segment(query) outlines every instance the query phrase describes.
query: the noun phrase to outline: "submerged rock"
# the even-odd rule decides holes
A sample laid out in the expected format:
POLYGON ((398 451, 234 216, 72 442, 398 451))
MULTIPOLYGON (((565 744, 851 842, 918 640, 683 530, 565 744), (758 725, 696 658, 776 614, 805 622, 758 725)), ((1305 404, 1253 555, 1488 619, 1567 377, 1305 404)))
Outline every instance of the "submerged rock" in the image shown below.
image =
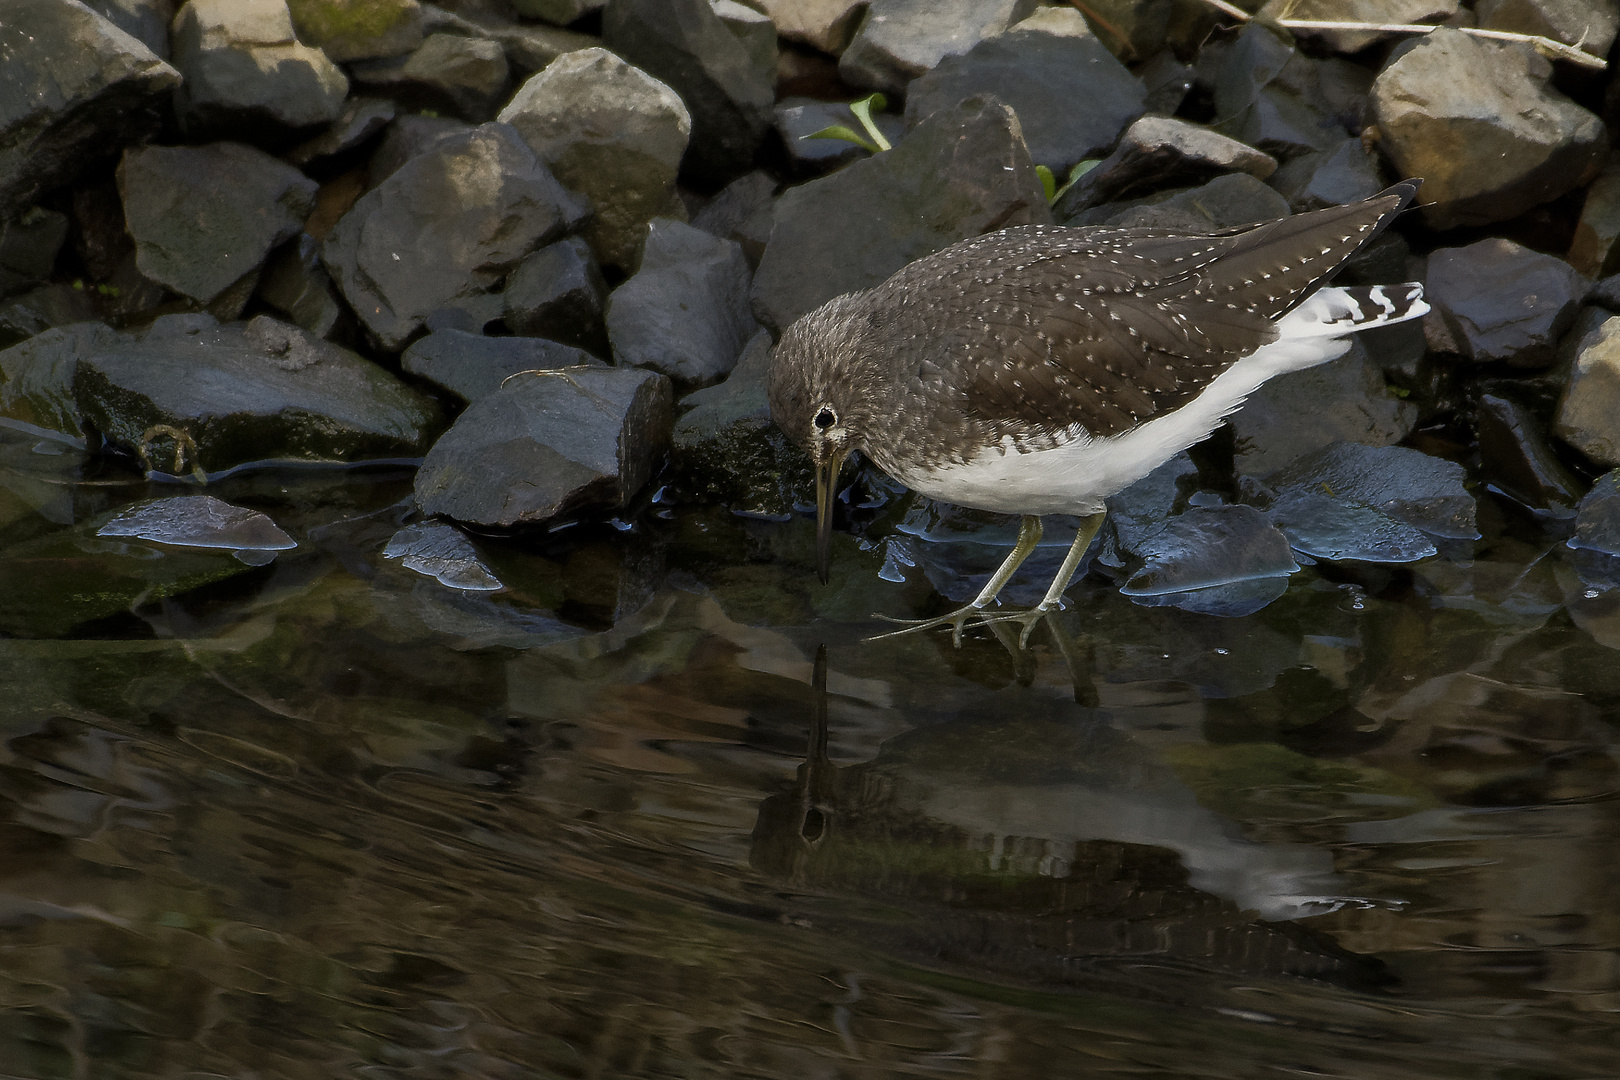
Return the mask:
POLYGON ((1579 504, 1574 534, 1568 542, 1569 546, 1591 550, 1614 556, 1620 556, 1620 468, 1600 476, 1579 504))
POLYGON ((934 68, 944 57, 965 54, 981 41, 996 35, 1035 12, 1038 0, 873 0, 866 16, 839 62, 839 74, 852 87, 895 93, 904 91, 912 80, 934 68))
POLYGON ((1295 487, 1273 501, 1266 514, 1284 533, 1294 549, 1314 558, 1331 561, 1359 561, 1379 563, 1407 563, 1436 554, 1437 548, 1425 533, 1414 526, 1395 519, 1367 505, 1346 501, 1318 489, 1295 487))
POLYGON ((1507 495, 1532 508, 1550 511, 1560 517, 1570 514, 1582 496, 1580 486, 1549 445, 1541 425, 1528 409, 1516 402, 1487 393, 1479 399, 1476 427, 1481 457, 1481 470, 1487 480, 1507 495))
POLYGON ((350 86, 346 77, 325 53, 298 41, 285 0, 189 0, 178 12, 172 29, 173 63, 185 78, 176 95, 176 110, 185 128, 239 132, 264 124, 276 130, 297 130, 337 119, 350 86))
POLYGON ((0 27, 0 48, 8 91, 0 100, 0 221, 12 220, 41 193, 78 178, 88 165, 115 156, 124 146, 144 140, 160 128, 171 90, 182 80, 179 73, 136 40, 76 0, 8 0, 0 27))
POLYGON ((1478 362, 1503 362, 1526 368, 1544 367, 1553 361, 1558 341, 1571 326, 1591 283, 1561 259, 1531 251, 1503 238, 1490 238, 1465 247, 1440 249, 1429 257, 1426 296, 1463 355, 1478 362))
POLYGON ((1608 144, 1602 121, 1546 84, 1552 66, 1524 45, 1486 41, 1448 28, 1425 35, 1386 67, 1374 84, 1372 99, 1383 150, 1400 174, 1425 180, 1417 201, 1428 224, 1439 229, 1488 224, 1510 218, 1587 182, 1599 169, 1608 144))
POLYGON ((1145 565, 1129 577, 1120 591, 1128 596, 1156 596, 1205 589, 1268 578, 1285 577, 1298 569, 1286 537, 1255 508, 1242 505, 1194 507, 1163 522, 1140 540, 1134 549, 1145 565))
POLYGON ((1224 173, 1243 172, 1263 181, 1278 169, 1277 159, 1245 144, 1187 121, 1161 116, 1143 116, 1128 127, 1111 153, 1085 174, 1054 204, 1054 215, 1063 220, 1095 205, 1166 189, 1204 183, 1224 173))
POLYGON ((749 267, 739 245, 676 221, 658 220, 652 223, 639 271, 610 295, 605 325, 616 363, 658 370, 680 383, 703 385, 714 382, 733 367, 743 346, 758 328, 748 306, 749 267))
POLYGON ((429 522, 402 528, 391 537, 383 552, 384 558, 399 559, 406 568, 429 577, 450 588, 472 592, 488 592, 503 589, 503 583, 484 563, 477 549, 467 536, 453 526, 440 522, 429 522))
POLYGON ((125 509, 101 526, 95 534, 100 537, 127 537, 182 547, 224 549, 239 553, 247 563, 261 565, 268 560, 253 557, 293 549, 299 545, 264 513, 235 506, 208 495, 186 495, 148 500, 125 509))
POLYGON ((325 243, 325 259, 337 284, 359 317, 385 349, 397 350, 435 311, 460 308, 487 322, 502 315, 502 299, 489 291, 532 250, 563 235, 582 221, 586 210, 577 198, 563 189, 510 125, 491 123, 441 140, 433 149, 412 158, 365 196, 340 220, 325 243))
POLYGON ((1462 466, 1412 449, 1395 446, 1366 446, 1354 443, 1339 442, 1301 458, 1268 478, 1267 484, 1281 499, 1303 492, 1318 492, 1340 501, 1374 509, 1387 516, 1417 528, 1436 538, 1477 539, 1480 535, 1475 525, 1475 502, 1464 486, 1466 473, 1462 466))
POLYGON ((403 370, 432 382, 467 402, 476 401, 497 391, 508 378, 521 372, 596 364, 601 363, 582 349, 554 341, 533 337, 490 337, 453 329, 440 329, 414 342, 401 356, 403 370))
POLYGON ((1014 112, 997 101, 974 98, 925 120, 895 148, 784 192, 776 201, 773 230, 753 282, 752 311, 766 327, 779 329, 838 294, 875 286, 908 263, 961 239, 1013 225, 1049 223, 1051 216, 1014 112))
POLYGON ((565 514, 622 506, 651 478, 655 464, 668 445, 671 425, 671 395, 668 379, 657 373, 633 369, 581 366, 514 378, 493 394, 472 404, 432 448, 416 477, 416 501, 423 511, 474 524, 504 527, 540 523, 565 514))
POLYGON ((1609 467, 1620 465, 1620 316, 1605 319, 1576 345, 1574 363, 1558 409, 1555 431, 1559 437, 1600 464, 1609 467))

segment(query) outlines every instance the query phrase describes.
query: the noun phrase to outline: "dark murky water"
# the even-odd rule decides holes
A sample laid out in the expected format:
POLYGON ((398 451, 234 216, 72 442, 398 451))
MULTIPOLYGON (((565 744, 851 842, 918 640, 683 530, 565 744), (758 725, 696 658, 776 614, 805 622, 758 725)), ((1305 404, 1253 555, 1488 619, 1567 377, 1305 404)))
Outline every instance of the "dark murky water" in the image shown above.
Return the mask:
POLYGON ((919 570, 844 538, 830 588, 813 583, 811 529, 694 510, 642 515, 630 531, 570 529, 545 542, 479 544, 505 591, 459 592, 382 557, 410 488, 406 471, 242 475, 208 492, 267 513, 299 543, 271 562, 94 533, 129 501, 171 492, 6 432, 0 439, 0 798, 0 1075, 11 1077, 1240 1077, 1587 1078, 1620 1076, 1619 594, 1583 578, 1573 552, 1485 501, 1478 544, 1395 571, 1295 573, 1281 599, 1241 619, 1138 606, 1101 583, 1076 588, 1059 638, 1042 628, 1023 664, 987 636, 954 651, 943 634, 866 643, 872 611, 912 616, 938 605, 919 570), (826 644, 825 693, 817 694, 816 650, 826 644))

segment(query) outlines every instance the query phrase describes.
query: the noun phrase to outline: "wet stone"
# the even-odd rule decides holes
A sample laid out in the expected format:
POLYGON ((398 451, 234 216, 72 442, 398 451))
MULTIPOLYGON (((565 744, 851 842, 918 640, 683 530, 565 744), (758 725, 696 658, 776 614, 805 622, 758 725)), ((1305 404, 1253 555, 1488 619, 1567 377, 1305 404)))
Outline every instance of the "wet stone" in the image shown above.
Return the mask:
POLYGON ((992 95, 1015 110, 1032 160, 1064 176, 1078 161, 1102 154, 1119 139, 1121 132, 1144 111, 1145 88, 1092 33, 1080 12, 1071 8, 1048 8, 977 44, 963 55, 945 57, 934 68, 911 83, 907 90, 906 121, 912 128, 926 117, 978 94, 992 95))
POLYGON ((345 105, 343 111, 326 131, 301 144, 287 154, 285 159, 291 164, 301 168, 354 150, 377 136, 396 118, 396 108, 394 103, 385 99, 361 97, 351 97, 345 105))
POLYGON ((602 317, 608 289, 588 242, 576 236, 543 247, 526 258, 508 278, 503 295, 505 325, 516 335, 556 340, 606 357, 609 349, 602 317))
POLYGON ((1620 465, 1620 317, 1612 317, 1603 321, 1580 340, 1576 347, 1574 363, 1558 411, 1554 433, 1599 464, 1610 467, 1620 465))
POLYGON ((0 221, 13 220, 43 192, 77 179, 89 165, 117 154, 124 146, 144 140, 160 128, 171 90, 180 82, 180 74, 137 41, 83 5, 69 0, 9 0, 0 30, 0 45, 9 91, 0 102, 0 221))
POLYGON ((1334 497, 1321 489, 1293 488, 1273 501, 1265 513, 1281 529, 1294 549, 1316 559, 1332 561, 1359 561, 1377 563, 1409 563, 1435 554, 1437 549, 1428 536, 1414 526, 1394 519, 1372 507, 1334 497))
POLYGON ((691 113, 691 136, 682 168, 709 182, 726 182, 748 169, 773 119, 776 56, 774 46, 767 55, 735 34, 707 0, 611 0, 603 14, 603 45, 674 91, 691 113))
POLYGON ((141 147, 127 151, 117 173, 130 235, 135 239, 138 268, 145 276, 205 305, 260 266, 271 248, 297 235, 314 204, 316 185, 297 170, 256 149, 236 143, 217 143, 200 147, 141 147))
POLYGON ((1152 596, 1183 592, 1289 575, 1298 569, 1285 536, 1257 509, 1243 504, 1192 508, 1169 519, 1140 540, 1134 551, 1143 561, 1143 567, 1130 576, 1120 590, 1127 596, 1152 596))
POLYGON ((1522 404, 1487 393, 1479 401, 1476 426, 1481 458, 1481 472, 1488 482, 1512 498, 1531 508, 1553 512, 1556 516, 1567 516, 1581 499, 1581 487, 1550 446, 1540 423, 1522 404))
POLYGON ((1082 176, 1054 206, 1054 216, 1065 219, 1096 205, 1171 188, 1202 184, 1225 173, 1244 172, 1263 182, 1277 170, 1277 161, 1270 155, 1188 121, 1159 116, 1143 116, 1128 127, 1111 153, 1082 176))
POLYGON ((340 63, 405 55, 422 44, 422 9, 417 0, 287 0, 291 18, 300 40, 325 52, 332 60, 340 63))
POLYGON ((32 286, 42 284, 49 278, 68 233, 69 221, 65 214, 39 207, 29 207, 10 220, 0 221, 0 299, 32 286))
POLYGON ((565 55, 528 80, 498 116, 512 125, 564 186, 589 198, 594 214, 583 232, 602 263, 629 270, 635 266, 649 221, 656 217, 686 217, 674 186, 693 122, 680 98, 669 87, 603 49, 591 48, 565 55))
POLYGON ((1281 498, 1300 492, 1319 492, 1337 500, 1371 508, 1438 538, 1478 539, 1474 500, 1464 487, 1466 473, 1462 466, 1412 449, 1395 446, 1366 446, 1354 443, 1340 442, 1305 456, 1269 477, 1266 484, 1281 498))
POLYGON ((757 265, 769 240, 774 218, 775 181, 767 172, 756 171, 738 178, 721 191, 692 218, 692 226, 712 235, 739 243, 752 268, 757 265))
POLYGON ((133 538, 182 547, 222 549, 245 553, 273 553, 292 549, 298 546, 267 514, 232 505, 208 495, 186 495, 148 500, 124 509, 96 531, 96 536, 133 538))
POLYGON ((283 246, 268 259, 258 284, 258 296, 269 306, 285 315, 291 322, 320 337, 327 337, 343 313, 343 307, 320 256, 320 243, 306 233, 301 233, 295 241, 283 246))
POLYGON ((172 0, 87 0, 86 5, 123 31, 141 42, 158 58, 167 61, 170 54, 169 30, 178 5, 172 0))
POLYGON ((1523 368, 1545 367, 1553 361, 1559 339, 1570 327, 1591 283, 1561 259, 1532 251, 1503 238, 1491 238, 1463 247, 1436 250, 1429 259, 1425 294, 1463 356, 1479 362, 1505 362, 1523 368))
POLYGON ((1372 98, 1383 150, 1400 175, 1425 179, 1417 201, 1428 224, 1438 229, 1487 224, 1511 218, 1589 181, 1597 172, 1608 147, 1602 121, 1546 84, 1551 65, 1524 46, 1478 39, 1455 30, 1441 29, 1423 37, 1392 61, 1375 80, 1372 98))
POLYGON ((708 385, 731 371, 743 346, 758 328, 748 305, 749 268, 740 246, 679 222, 660 219, 652 223, 638 272, 610 295, 605 321, 616 364, 654 369, 685 385, 708 385))
POLYGON ((474 122, 492 118, 507 87, 509 67, 503 48, 497 42, 450 33, 433 33, 407 56, 365 61, 352 66, 351 71, 355 83, 385 92, 411 106, 446 109, 474 122))
POLYGON ((912 80, 937 66, 944 57, 965 54, 981 41, 1000 33, 1036 11, 1036 0, 874 0, 851 42, 839 59, 839 73, 851 87, 895 93, 904 91, 912 80))
POLYGON ((176 109, 186 129, 238 133, 260 124, 275 130, 298 130, 337 119, 350 86, 347 78, 325 53, 298 41, 285 0, 189 0, 177 13, 172 32, 173 63, 185 78, 176 95, 176 109))
POLYGON ((96 306, 86 291, 73 289, 70 285, 58 283, 38 287, 18 295, 0 304, 0 347, 16 343, 56 327, 64 327, 98 317, 96 306))
POLYGON ((1620 556, 1620 468, 1601 475, 1579 504, 1574 534, 1568 542, 1569 546, 1591 550, 1614 556, 1620 556))
MULTIPOLYGON (((801 171, 821 172, 870 154, 865 148, 843 139, 807 137, 832 126, 841 125, 857 131, 862 130, 846 104, 801 97, 786 97, 775 106, 775 125, 791 164, 801 171)), ((904 119, 892 113, 875 113, 872 118, 879 130, 892 145, 899 142, 905 131, 904 119)))
POLYGON ((396 350, 434 313, 446 308, 465 308, 482 320, 501 315, 500 297, 489 293, 528 253, 575 228, 587 212, 579 199, 562 188, 510 125, 488 124, 441 140, 433 149, 411 158, 381 184, 359 199, 327 238, 323 255, 336 283, 365 326, 385 349, 396 350))
POLYGON ((397 559, 408 569, 433 578, 446 587, 471 592, 488 592, 503 589, 503 583, 484 563, 480 554, 469 538, 453 526, 439 521, 404 527, 391 537, 383 552, 384 558, 397 559))
POLYGON ((75 442, 83 442, 83 424, 73 392, 73 381, 78 358, 113 346, 120 337, 102 322, 78 321, 58 327, 42 327, 24 341, 0 351, 0 416, 45 432, 53 432, 75 442))
POLYGON ((1144 477, 1107 500, 1108 515, 1105 520, 1104 541, 1099 560, 1114 568, 1124 567, 1127 556, 1139 553, 1144 540, 1177 511, 1187 509, 1187 496, 1197 487, 1198 469, 1186 452, 1182 451, 1144 477))
POLYGON ((651 477, 656 462, 668 446, 671 423, 671 397, 668 379, 657 373, 633 369, 582 367, 522 376, 506 383, 500 390, 472 404, 432 448, 416 477, 416 500, 423 512, 474 524, 505 527, 541 523, 562 515, 623 506, 651 477))
POLYGON ((988 229, 1050 222, 1050 212, 1012 110, 998 102, 974 99, 925 120, 892 150, 852 164, 831 175, 789 189, 776 200, 773 230, 753 282, 752 311, 765 326, 779 329, 838 294, 875 286, 913 260, 988 229), (873 220, 887 223, 882 230, 861 226, 873 220))
POLYGON ((405 371, 430 381, 467 402, 476 401, 497 391, 508 378, 520 372, 597 364, 601 363, 582 349, 537 337, 489 337, 454 329, 442 329, 417 340, 402 354, 401 365, 405 371))

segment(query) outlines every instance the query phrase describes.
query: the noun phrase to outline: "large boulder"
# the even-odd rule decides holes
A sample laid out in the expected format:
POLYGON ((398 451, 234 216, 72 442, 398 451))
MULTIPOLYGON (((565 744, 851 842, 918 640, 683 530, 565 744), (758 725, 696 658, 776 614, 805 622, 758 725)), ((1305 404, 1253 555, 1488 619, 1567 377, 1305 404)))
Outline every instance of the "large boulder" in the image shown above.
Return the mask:
POLYGON ((1114 145, 1124 128, 1144 112, 1145 87, 1101 43, 1078 11, 1070 8, 1046 8, 1001 34, 982 40, 964 55, 947 57, 907 88, 906 119, 913 126, 929 115, 979 93, 993 95, 1016 111, 1031 158, 1063 175, 1081 159, 1095 157, 1114 145))
POLYGON ((970 99, 925 120, 892 150, 852 164, 837 173, 788 190, 775 203, 773 230, 753 282, 752 311, 765 326, 778 330, 838 294, 872 287, 914 260, 963 239, 1002 227, 1050 223, 1050 211, 1013 110, 992 99, 970 99))
POLYGON ((676 221, 658 220, 652 223, 639 271, 610 295, 605 322, 615 361, 620 365, 646 367, 663 373, 679 383, 705 385, 721 378, 733 367, 744 344, 758 330, 747 300, 750 272, 740 245, 676 221))
POLYGON ((685 216, 674 185, 693 125, 686 108, 672 89, 602 48, 592 48, 564 55, 526 82, 499 115, 500 121, 512 124, 563 185, 589 198, 595 213, 584 233, 601 263, 628 270, 634 266, 649 222, 655 217, 685 216))
POLYGON ((675 91, 691 113, 691 136, 684 163, 687 171, 708 182, 724 182, 747 170, 773 119, 775 64, 774 42, 768 55, 732 30, 707 0, 610 0, 603 14, 603 45, 675 91))
POLYGON ((176 16, 172 34, 173 62, 185 78, 176 95, 176 108, 184 125, 192 129, 250 131, 255 124, 273 129, 301 129, 337 119, 348 91, 348 78, 323 52, 298 41, 285 0, 189 0, 176 16))
POLYGON ((127 150, 117 172, 128 230, 135 242, 137 267, 144 276, 206 306, 247 275, 256 273, 273 247, 298 235, 315 202, 316 184, 297 170, 254 148, 235 143, 217 143, 200 147, 140 147, 127 150))
POLYGON ((355 204, 327 237, 324 257, 336 283, 366 327, 385 349, 398 350, 429 316, 442 309, 462 309, 484 323, 501 316, 504 303, 492 290, 530 251, 576 228, 587 212, 578 199, 563 189, 510 125, 492 123, 443 139, 434 149, 412 158, 355 204))
POLYGON ((1588 182, 1600 170, 1608 139, 1601 120, 1548 85, 1551 65, 1525 45, 1484 40, 1443 28, 1414 43, 1385 68, 1374 83, 1372 99, 1382 149, 1400 175, 1424 178, 1418 200, 1427 223, 1436 228, 1484 225, 1510 218, 1588 182))
POLYGON ((168 60, 170 52, 170 28, 177 5, 175 0, 86 0, 86 5, 132 37, 137 39, 161 59, 168 60))
POLYGON ((8 0, 0 24, 0 56, 4 56, 4 93, 0 93, 0 221, 12 220, 41 193, 77 178, 91 163, 115 156, 126 145, 140 141, 158 129, 172 89, 180 82, 180 74, 139 42, 76 0, 8 0))
POLYGON ((1591 283, 1562 260, 1530 250, 1508 239, 1490 238, 1464 247, 1439 249, 1429 256, 1426 295, 1435 312, 1429 317, 1441 319, 1460 354, 1479 362, 1505 362, 1521 368, 1542 368, 1552 363, 1559 340, 1572 325, 1591 283))
POLYGON ((668 446, 671 426, 671 393, 668 379, 651 371, 603 367, 571 367, 512 378, 496 392, 470 405, 427 455, 416 477, 416 501, 422 510, 472 524, 503 527, 541 523, 567 513, 622 507, 649 479, 668 446))
POLYGON ((903 92, 912 80, 934 68, 945 57, 966 53, 981 41, 998 34, 1035 11, 1038 0, 873 0, 866 17, 839 60, 839 73, 850 86, 893 93, 903 92))
POLYGON ((423 41, 422 10, 418 0, 287 0, 293 24, 301 41, 324 51, 332 61, 347 62, 404 55, 416 49, 423 41))
POLYGON ((527 371, 592 365, 602 363, 579 348, 540 338, 524 337, 490 337, 452 329, 436 331, 416 341, 401 356, 401 366, 405 371, 432 382, 465 402, 475 401, 494 393, 512 376, 527 371))
POLYGON ((1605 467, 1620 466, 1620 316, 1604 320, 1578 343, 1568 383, 1559 406, 1555 427, 1556 435, 1605 467))

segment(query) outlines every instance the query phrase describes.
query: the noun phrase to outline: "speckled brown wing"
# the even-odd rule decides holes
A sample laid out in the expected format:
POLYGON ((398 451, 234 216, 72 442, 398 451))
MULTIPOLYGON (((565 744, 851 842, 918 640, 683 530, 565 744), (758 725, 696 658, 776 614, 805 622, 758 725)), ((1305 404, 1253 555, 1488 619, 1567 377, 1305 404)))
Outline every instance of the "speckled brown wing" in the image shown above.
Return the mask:
POLYGON ((1035 438, 1080 425, 1093 436, 1112 436, 1186 403, 1235 362, 1275 338, 1274 322, 1308 295, 1385 225, 1410 198, 1416 185, 1400 185, 1369 201, 1206 235, 1189 236, 1139 229, 1023 229, 1015 260, 977 271, 981 288, 992 275, 999 297, 961 328, 965 342, 979 359, 965 385, 964 406, 1000 433, 1035 438))

